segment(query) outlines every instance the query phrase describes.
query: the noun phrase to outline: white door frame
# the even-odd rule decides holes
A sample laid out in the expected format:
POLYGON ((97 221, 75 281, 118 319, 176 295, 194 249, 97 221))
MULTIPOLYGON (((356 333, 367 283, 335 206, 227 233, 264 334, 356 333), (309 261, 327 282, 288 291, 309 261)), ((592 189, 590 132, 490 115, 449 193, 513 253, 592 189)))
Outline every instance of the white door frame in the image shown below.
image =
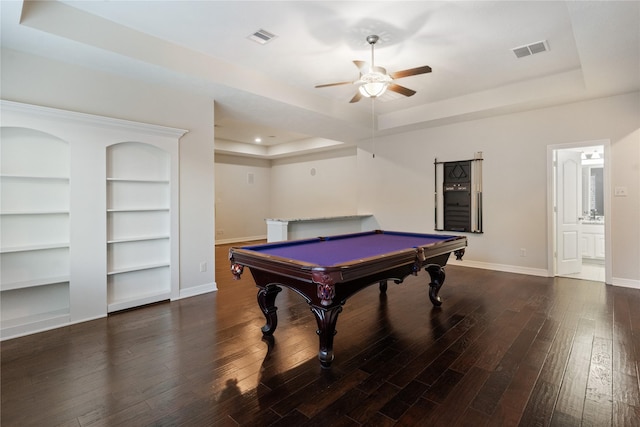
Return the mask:
POLYGON ((605 223, 604 227, 605 237, 605 283, 612 284, 611 228, 611 169, 610 140, 607 139, 603 140, 596 140, 559 144, 547 145, 547 237, 547 255, 548 276, 552 277, 556 276, 556 227, 555 200, 554 151, 557 150, 602 145, 604 148, 604 168, 603 181, 604 211, 605 223))

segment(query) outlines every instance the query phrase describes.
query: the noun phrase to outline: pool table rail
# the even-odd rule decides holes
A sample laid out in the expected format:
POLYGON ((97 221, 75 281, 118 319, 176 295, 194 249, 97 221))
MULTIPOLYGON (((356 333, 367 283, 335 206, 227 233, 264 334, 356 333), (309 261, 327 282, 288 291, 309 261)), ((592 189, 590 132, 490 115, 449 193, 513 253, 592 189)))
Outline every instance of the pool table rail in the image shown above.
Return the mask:
MULTIPOLYGON (((242 271, 242 267, 247 267, 275 272, 284 276, 317 283, 325 283, 327 278, 335 283, 348 281, 358 277, 368 276, 381 271, 386 271, 409 264, 415 265, 415 274, 424 266, 426 260, 454 252, 457 258, 461 260, 466 244, 466 238, 461 236, 454 239, 445 240, 427 245, 410 248, 364 258, 358 258, 333 266, 323 266, 312 263, 264 253, 250 249, 232 247, 229 252, 229 258, 232 264, 232 271, 236 279, 240 278, 242 271)), ((313 239, 306 239, 302 243, 313 239)))

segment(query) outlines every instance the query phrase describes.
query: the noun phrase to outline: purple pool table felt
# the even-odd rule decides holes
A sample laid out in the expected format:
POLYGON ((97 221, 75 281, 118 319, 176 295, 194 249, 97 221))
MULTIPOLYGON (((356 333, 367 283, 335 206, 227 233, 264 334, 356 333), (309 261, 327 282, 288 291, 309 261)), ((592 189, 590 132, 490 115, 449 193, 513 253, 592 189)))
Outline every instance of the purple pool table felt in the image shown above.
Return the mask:
POLYGON ((351 236, 341 236, 295 241, 280 242, 271 244, 243 247, 243 249, 252 250, 268 255, 324 266, 333 266, 356 260, 387 254, 398 251, 430 245, 457 237, 446 235, 424 235, 411 233, 383 232, 381 233, 367 233, 351 236))

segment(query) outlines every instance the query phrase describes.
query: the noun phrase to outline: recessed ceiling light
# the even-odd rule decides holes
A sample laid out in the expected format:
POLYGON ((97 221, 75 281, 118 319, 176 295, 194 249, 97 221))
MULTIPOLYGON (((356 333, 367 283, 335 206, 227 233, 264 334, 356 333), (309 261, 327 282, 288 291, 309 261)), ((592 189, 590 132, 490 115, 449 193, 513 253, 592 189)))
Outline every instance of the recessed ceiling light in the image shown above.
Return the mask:
POLYGON ((255 143, 261 143, 262 141, 263 140, 259 137, 256 137, 254 140, 255 143))

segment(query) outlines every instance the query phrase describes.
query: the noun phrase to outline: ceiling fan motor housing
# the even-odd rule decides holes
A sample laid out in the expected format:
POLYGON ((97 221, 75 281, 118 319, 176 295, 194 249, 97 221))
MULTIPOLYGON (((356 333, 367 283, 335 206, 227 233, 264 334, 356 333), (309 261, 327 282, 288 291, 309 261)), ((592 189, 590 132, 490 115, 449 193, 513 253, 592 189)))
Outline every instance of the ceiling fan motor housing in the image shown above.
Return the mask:
POLYGON ((368 36, 367 36, 366 40, 369 44, 373 45, 374 44, 379 40, 379 36, 375 35, 370 35, 368 36))

